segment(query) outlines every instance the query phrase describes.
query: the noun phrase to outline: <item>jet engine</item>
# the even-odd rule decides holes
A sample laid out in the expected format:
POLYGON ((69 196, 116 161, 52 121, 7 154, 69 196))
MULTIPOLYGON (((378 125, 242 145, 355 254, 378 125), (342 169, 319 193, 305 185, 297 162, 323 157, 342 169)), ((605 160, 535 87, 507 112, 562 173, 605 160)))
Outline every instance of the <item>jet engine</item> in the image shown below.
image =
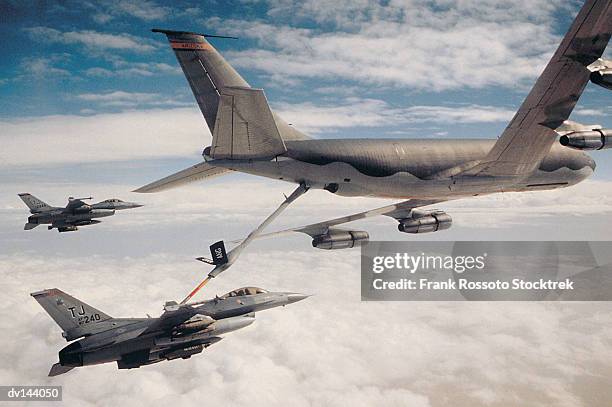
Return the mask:
POLYGON ((446 212, 438 210, 412 210, 410 218, 401 219, 399 222, 398 229, 400 232, 417 234, 418 233, 423 233, 434 232, 450 228, 452 224, 452 218, 446 212))
POLYGON ((591 70, 590 81, 608 90, 612 90, 612 60, 607 60, 599 59, 589 66, 588 69, 591 70))
POLYGON ((559 142, 564 146, 579 150, 598 150, 612 148, 612 129, 594 129, 589 131, 579 131, 566 134, 560 137, 559 142))
POLYGON ((59 353, 59 359, 62 366, 67 366, 74 367, 83 366, 83 358, 82 347, 81 343, 78 341, 70 344, 63 348, 59 353))
POLYGON ((312 241, 312 246, 319 249, 329 250, 351 248, 358 246, 369 240, 369 234, 364 231, 349 231, 345 230, 329 229, 326 234, 315 236, 312 241))

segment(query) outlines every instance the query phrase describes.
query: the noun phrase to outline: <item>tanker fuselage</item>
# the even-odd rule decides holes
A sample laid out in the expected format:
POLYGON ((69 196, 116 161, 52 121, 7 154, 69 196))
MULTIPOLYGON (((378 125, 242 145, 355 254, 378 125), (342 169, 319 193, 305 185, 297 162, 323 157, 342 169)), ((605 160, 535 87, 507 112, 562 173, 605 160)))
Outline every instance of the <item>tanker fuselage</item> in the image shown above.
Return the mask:
POLYGON ((324 189, 342 196, 369 196, 408 199, 413 198, 429 198, 456 197, 514 191, 545 190, 571 186, 589 177, 595 169, 595 161, 584 152, 571 149, 555 143, 537 169, 526 177, 505 176, 487 177, 465 177, 462 172, 477 165, 493 147, 495 140, 466 139, 462 140, 436 140, 420 139, 408 140, 382 139, 347 139, 343 140, 303 140, 286 142, 287 153, 271 161, 235 160, 208 160, 213 165, 251 174, 297 183, 305 183, 312 188, 324 189))

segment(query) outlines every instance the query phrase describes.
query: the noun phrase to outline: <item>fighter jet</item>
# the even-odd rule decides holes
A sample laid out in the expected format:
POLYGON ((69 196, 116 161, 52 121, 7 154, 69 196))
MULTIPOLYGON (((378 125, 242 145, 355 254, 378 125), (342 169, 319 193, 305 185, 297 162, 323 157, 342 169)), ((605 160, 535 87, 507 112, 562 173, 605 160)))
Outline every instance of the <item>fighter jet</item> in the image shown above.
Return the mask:
POLYGON ((109 199, 93 204, 88 204, 83 201, 93 199, 91 198, 76 198, 70 197, 66 207, 52 207, 41 200, 28 193, 17 194, 29 208, 32 215, 28 217, 28 220, 24 227, 24 230, 30 230, 41 224, 49 224, 48 230, 55 228, 60 232, 76 231, 81 226, 96 224, 102 222, 94 219, 114 215, 116 210, 130 209, 144 206, 136 203, 126 202, 116 199, 109 199))
POLYGON ((333 220, 291 229, 311 236, 315 247, 326 249, 352 247, 368 239, 367 232, 338 229, 333 226, 370 216, 385 215, 397 219, 399 231, 407 233, 435 232, 451 227, 452 218, 443 210, 421 208, 454 199, 511 191, 540 191, 573 186, 594 173, 595 161, 583 151, 604 149, 612 147, 612 130, 593 126, 574 126, 574 130, 560 138, 559 128, 564 127, 587 84, 591 82, 609 89, 612 82, 612 61, 601 58, 612 34, 612 0, 588 0, 577 15, 557 50, 501 136, 493 140, 479 139, 334 139, 314 140, 287 123, 271 110, 263 90, 251 87, 206 39, 209 35, 183 31, 153 29, 166 35, 184 73, 212 135, 212 144, 203 150, 203 162, 140 188, 135 192, 157 192, 188 182, 220 176, 236 171, 298 184, 304 189, 321 189, 343 196, 369 196, 402 199, 406 201, 333 220))
POLYGON ((155 318, 114 318, 95 308, 57 289, 48 289, 31 294, 45 310, 63 330, 62 336, 68 341, 84 338, 65 346, 59 353, 59 362, 52 366, 48 376, 54 376, 65 373, 77 367, 116 362, 119 369, 130 369, 163 361, 181 358, 187 359, 222 339, 220 335, 243 328, 253 323, 255 319, 255 312, 286 305, 305 299, 308 295, 286 292, 272 292, 256 287, 247 287, 234 290, 222 296, 209 300, 180 305, 175 302, 166 302, 162 316, 155 318))

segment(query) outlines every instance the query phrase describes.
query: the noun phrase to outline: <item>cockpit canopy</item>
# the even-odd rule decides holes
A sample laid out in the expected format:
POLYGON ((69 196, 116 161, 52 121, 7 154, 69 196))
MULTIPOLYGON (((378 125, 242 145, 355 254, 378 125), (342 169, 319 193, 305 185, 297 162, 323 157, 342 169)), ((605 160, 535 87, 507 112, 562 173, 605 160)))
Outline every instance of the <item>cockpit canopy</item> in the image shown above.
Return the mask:
POLYGON ((101 202, 115 203, 119 203, 123 202, 122 200, 114 198, 115 199, 108 199, 101 202))
POLYGON ((259 294, 263 293, 267 293, 268 291, 264 289, 256 287, 244 287, 232 291, 220 297, 221 298, 223 299, 233 297, 245 296, 259 294))

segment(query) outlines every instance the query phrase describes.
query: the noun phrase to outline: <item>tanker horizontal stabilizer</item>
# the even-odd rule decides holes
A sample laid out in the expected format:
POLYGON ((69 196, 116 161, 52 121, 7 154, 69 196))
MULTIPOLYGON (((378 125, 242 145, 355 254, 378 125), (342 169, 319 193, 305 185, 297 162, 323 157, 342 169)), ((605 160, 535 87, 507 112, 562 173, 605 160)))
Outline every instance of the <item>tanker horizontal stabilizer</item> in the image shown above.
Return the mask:
POLYGON ((190 167, 134 190, 133 192, 144 193, 149 193, 158 192, 170 189, 189 183, 200 180, 212 178, 232 172, 232 170, 213 166, 205 162, 201 163, 190 167))

